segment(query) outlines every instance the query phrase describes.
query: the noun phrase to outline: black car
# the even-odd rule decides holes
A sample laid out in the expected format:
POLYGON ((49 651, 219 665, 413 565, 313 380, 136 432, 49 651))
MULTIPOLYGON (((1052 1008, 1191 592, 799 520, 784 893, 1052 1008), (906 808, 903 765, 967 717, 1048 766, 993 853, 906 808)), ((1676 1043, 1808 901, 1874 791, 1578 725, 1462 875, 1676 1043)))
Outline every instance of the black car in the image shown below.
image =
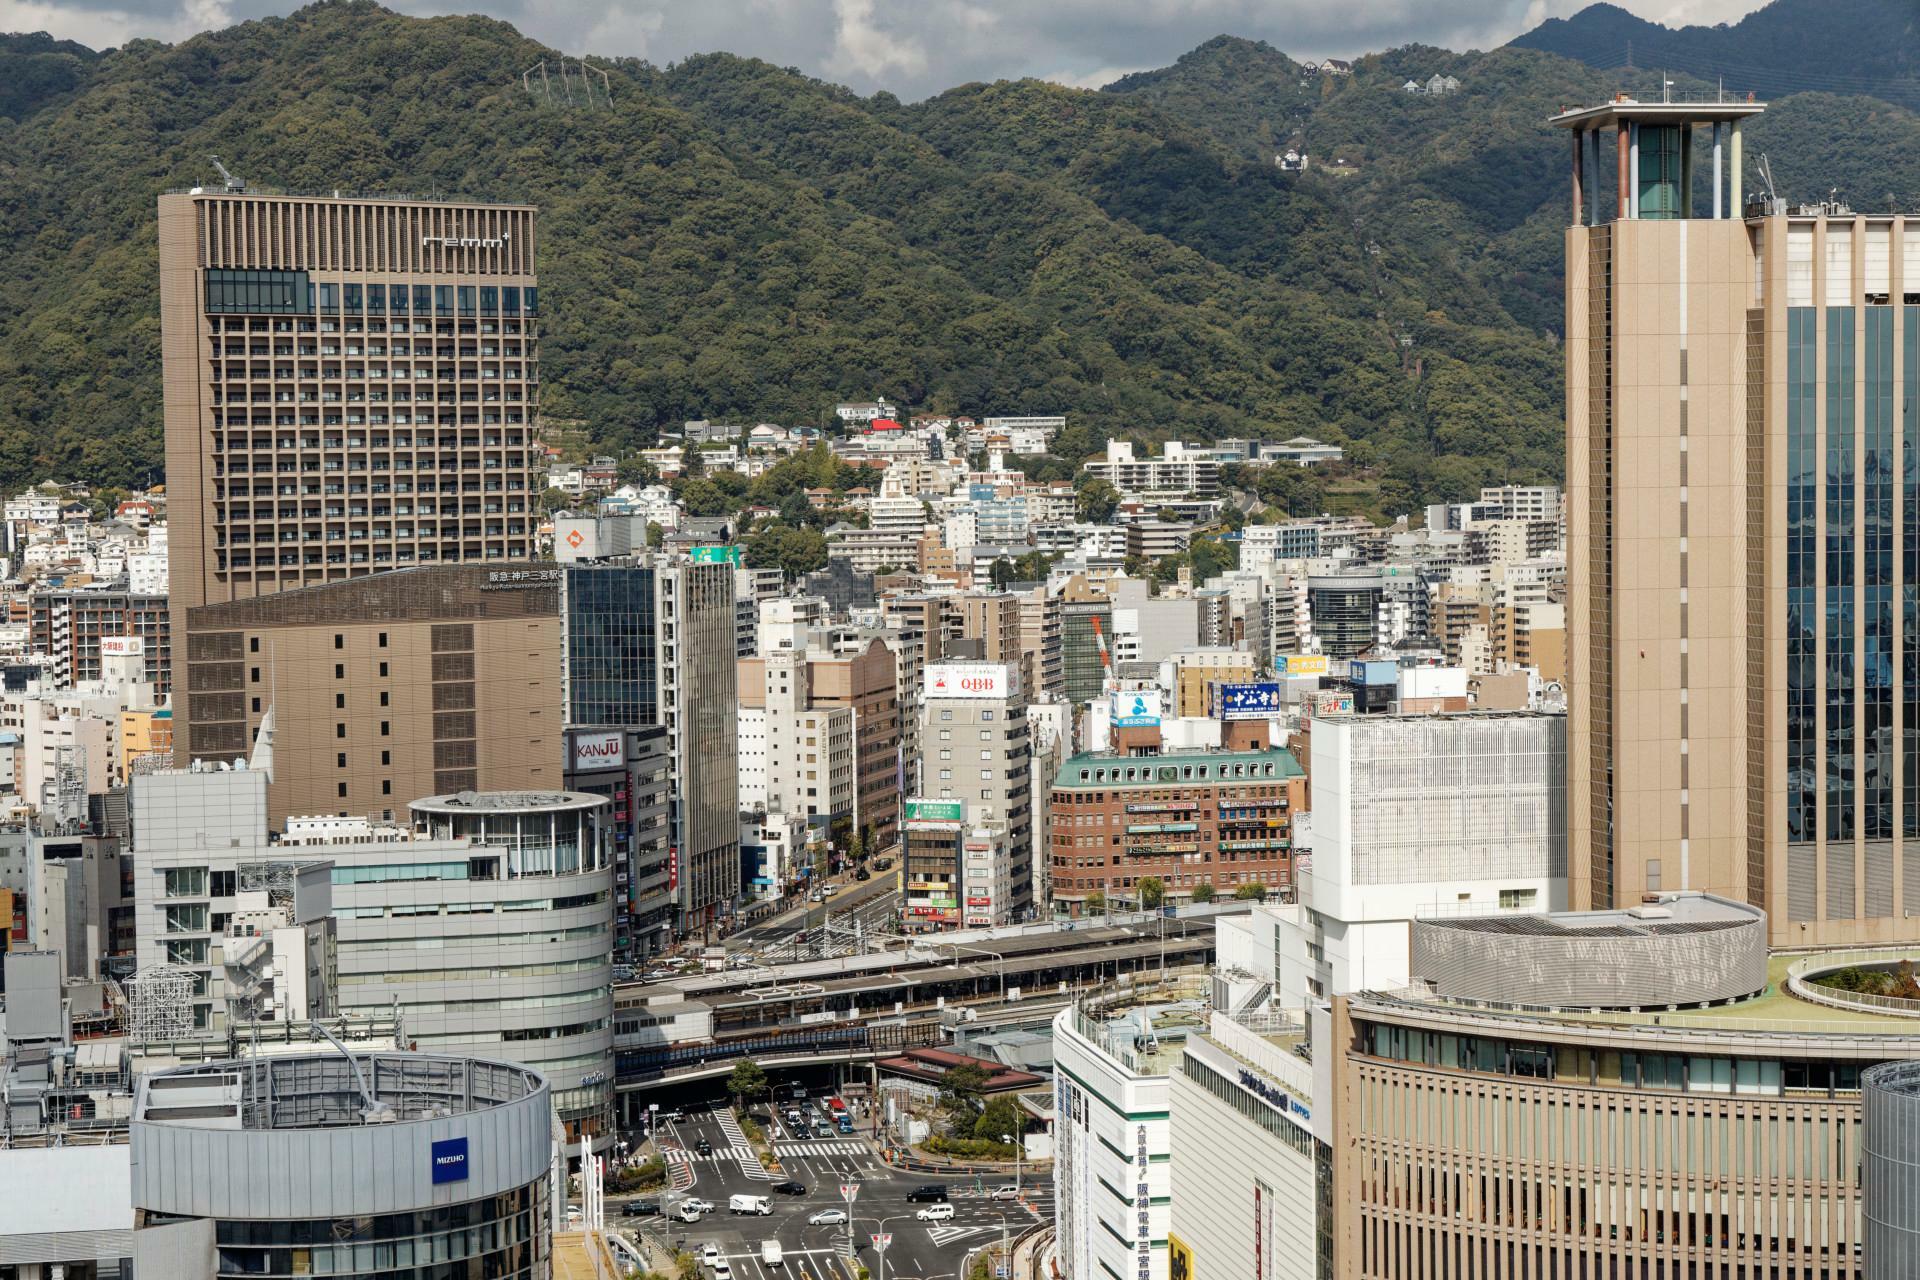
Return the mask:
POLYGON ((863 882, 871 880, 871 873, 864 868, 855 873, 855 880, 863 882))
POLYGON ((914 1189, 907 1194, 906 1198, 909 1203, 928 1202, 939 1203, 948 1201, 948 1192, 945 1186, 937 1184, 927 1184, 914 1189))
POLYGON ((659 1202, 635 1200, 627 1203, 623 1211, 626 1216, 654 1216, 660 1213, 659 1202))
POLYGON ((807 1185, 795 1180, 787 1180, 773 1183, 770 1188, 773 1192, 793 1196, 805 1196, 808 1191, 807 1185))
POLYGON ((712 1154, 712 1147, 709 1141, 704 1138, 699 1138, 696 1143, 696 1150, 700 1155, 705 1156, 712 1154))

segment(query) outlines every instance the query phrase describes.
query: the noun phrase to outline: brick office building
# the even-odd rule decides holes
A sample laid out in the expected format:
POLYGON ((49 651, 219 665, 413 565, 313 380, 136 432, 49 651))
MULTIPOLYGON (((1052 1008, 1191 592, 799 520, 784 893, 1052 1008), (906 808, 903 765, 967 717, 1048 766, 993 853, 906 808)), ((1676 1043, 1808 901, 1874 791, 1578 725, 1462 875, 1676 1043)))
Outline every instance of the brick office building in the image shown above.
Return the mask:
POLYGON ((1143 878, 1156 877, 1163 882, 1168 902, 1192 899, 1194 888, 1207 883, 1223 898, 1253 883, 1290 897, 1293 886, 1292 819, 1306 802, 1306 777, 1292 754, 1285 749, 1136 756, 1100 753, 1071 756, 1061 768, 1051 789, 1053 898, 1075 910, 1096 889, 1110 899, 1133 899, 1143 878))

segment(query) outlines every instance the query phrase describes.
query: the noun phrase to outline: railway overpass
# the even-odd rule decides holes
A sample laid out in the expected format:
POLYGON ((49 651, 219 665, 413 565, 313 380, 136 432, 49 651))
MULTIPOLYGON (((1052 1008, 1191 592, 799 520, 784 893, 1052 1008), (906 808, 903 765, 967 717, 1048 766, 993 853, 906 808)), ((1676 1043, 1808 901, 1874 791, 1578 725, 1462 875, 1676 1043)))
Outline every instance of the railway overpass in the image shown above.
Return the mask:
POLYGON ((997 1023, 1017 1018, 1026 1006, 1040 1019, 1077 992, 1127 977, 1211 965, 1215 948, 1213 912, 1191 917, 1151 917, 1127 922, 927 936, 886 952, 621 985, 615 991, 616 1086, 623 1094, 725 1074, 743 1057, 767 1066, 870 1061, 910 1047, 946 1042, 949 1022, 971 1008, 990 1012, 997 1023))

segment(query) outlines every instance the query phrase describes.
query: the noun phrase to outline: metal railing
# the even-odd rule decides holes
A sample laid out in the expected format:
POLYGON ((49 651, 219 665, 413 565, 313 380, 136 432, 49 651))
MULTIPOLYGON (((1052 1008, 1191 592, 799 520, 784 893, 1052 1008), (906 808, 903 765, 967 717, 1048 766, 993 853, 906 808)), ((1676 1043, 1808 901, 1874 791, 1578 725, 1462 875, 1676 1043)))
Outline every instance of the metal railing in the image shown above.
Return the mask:
POLYGON ((1810 980, 1811 975, 1855 967, 1868 967, 1920 961, 1920 948, 1907 947, 1866 951, 1826 952, 1797 959, 1789 965, 1786 974, 1787 988, 1794 996, 1816 1004, 1853 1011, 1880 1012, 1898 1016, 1920 1018, 1920 999, 1887 996, 1826 986, 1810 980))

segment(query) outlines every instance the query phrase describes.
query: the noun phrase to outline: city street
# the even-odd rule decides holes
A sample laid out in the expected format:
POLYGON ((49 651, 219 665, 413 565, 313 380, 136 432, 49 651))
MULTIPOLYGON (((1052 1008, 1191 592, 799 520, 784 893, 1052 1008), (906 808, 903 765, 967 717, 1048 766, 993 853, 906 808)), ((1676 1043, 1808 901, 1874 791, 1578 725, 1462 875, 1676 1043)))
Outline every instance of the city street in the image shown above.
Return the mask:
POLYGON ((852 1215, 859 1262, 879 1274, 870 1236, 880 1231, 892 1236, 885 1263, 888 1280, 956 1280, 967 1254, 1006 1233, 1011 1237, 1053 1215, 1051 1179, 1029 1180, 1022 1200, 993 1200, 994 1179, 944 1179, 892 1170, 881 1161, 864 1136, 836 1134, 823 1140, 790 1132, 779 1117, 770 1133, 781 1168, 764 1170, 723 1107, 716 1111, 690 1111, 686 1122, 661 1124, 660 1139, 672 1163, 692 1173, 693 1183, 685 1192, 646 1195, 669 1209, 688 1195, 713 1202, 716 1212, 691 1225, 674 1218, 624 1218, 619 1203, 609 1202, 609 1227, 631 1233, 639 1230, 696 1253, 708 1242, 716 1245, 741 1280, 849 1280, 853 1272, 843 1261, 848 1229, 840 1225, 808 1225, 808 1217, 821 1209, 846 1209, 840 1186, 858 1184, 852 1215), (955 1217, 930 1224, 914 1217, 924 1205, 907 1201, 911 1189, 937 1183, 947 1186, 955 1217), (773 1211, 767 1216, 730 1216, 727 1199, 735 1194, 768 1195, 773 1211), (762 1241, 779 1240, 785 1262, 771 1268, 762 1263, 762 1241), (806 1184, 805 1196, 774 1193, 770 1184, 787 1178, 806 1184), (696 1150, 702 1138, 713 1148, 708 1156, 696 1150))

